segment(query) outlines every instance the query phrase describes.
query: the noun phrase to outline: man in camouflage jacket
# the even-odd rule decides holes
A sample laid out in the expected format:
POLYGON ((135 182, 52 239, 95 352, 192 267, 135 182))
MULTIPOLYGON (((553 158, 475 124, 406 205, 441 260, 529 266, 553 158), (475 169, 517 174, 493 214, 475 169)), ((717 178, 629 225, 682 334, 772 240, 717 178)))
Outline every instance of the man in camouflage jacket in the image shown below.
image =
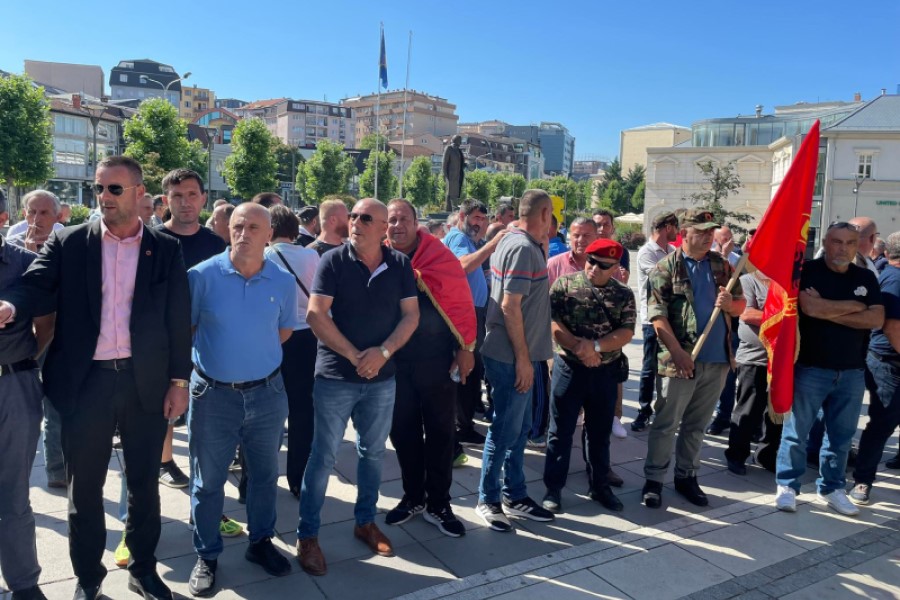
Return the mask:
POLYGON ((634 294, 627 286, 612 278, 624 251, 620 243, 607 239, 597 239, 586 248, 586 260, 584 270, 558 278, 551 289, 551 326, 557 352, 553 370, 550 409, 550 423, 544 475, 544 481, 547 491, 542 504, 546 510, 561 512, 561 491, 567 480, 573 436, 581 407, 585 410, 586 448, 590 490, 589 495, 609 510, 622 511, 623 505, 611 490, 607 476, 609 472, 609 439, 614 416, 622 354, 621 348, 632 339, 636 321, 636 308, 634 294))
POLYGON ((683 240, 681 248, 661 261, 649 277, 648 316, 660 341, 659 372, 663 377, 663 396, 657 400, 657 416, 649 431, 647 456, 644 467, 646 482, 643 491, 643 503, 654 509, 661 505, 662 483, 669 466, 674 436, 677 430, 675 489, 693 504, 706 507, 708 499, 697 483, 699 457, 704 431, 721 392, 728 369, 734 366, 730 340, 730 317, 740 315, 745 307, 739 281, 729 293, 725 288, 734 271, 727 260, 710 249, 716 226, 712 213, 702 210, 688 210, 682 218, 679 227, 683 240), (696 359, 691 354, 715 307, 719 307, 721 311, 696 359))

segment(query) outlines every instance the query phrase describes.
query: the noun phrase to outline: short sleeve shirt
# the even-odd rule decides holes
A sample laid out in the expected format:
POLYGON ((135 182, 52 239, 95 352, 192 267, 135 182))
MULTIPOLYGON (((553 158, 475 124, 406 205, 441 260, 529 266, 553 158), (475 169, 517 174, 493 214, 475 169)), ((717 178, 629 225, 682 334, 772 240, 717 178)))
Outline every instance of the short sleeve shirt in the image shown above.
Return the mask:
MULTIPOLYGON (((630 288, 616 280, 611 278, 605 286, 594 286, 583 272, 561 276, 551 287, 550 298, 552 319, 565 327, 575 336, 591 340, 597 340, 618 329, 634 330, 636 321, 636 311, 634 295, 630 288)), ((621 357, 621 350, 601 353, 601 364, 609 364, 621 357)), ((557 347, 557 352, 575 362, 580 362, 576 355, 567 349, 557 347)))
POLYGON ((225 241, 211 230, 201 226, 196 233, 189 235, 184 235, 173 232, 164 225, 153 228, 180 241, 186 268, 190 269, 194 266, 223 251, 226 247, 225 241))
POLYGON ((664 248, 660 247, 656 242, 650 240, 642 246, 638 252, 637 258, 638 262, 638 289, 640 313, 640 320, 642 324, 650 325, 647 313, 648 285, 648 275, 655 268, 659 261, 663 259, 670 253, 674 251, 673 247, 668 245, 664 248))
MULTIPOLYGON (((767 353, 759 336, 760 326, 752 325, 740 320, 737 331, 740 342, 735 357, 737 363, 759 366, 765 366, 768 360, 767 353)), ((753 274, 745 274, 740 277, 740 281, 746 303, 746 307, 760 310, 764 309, 768 288, 768 282, 761 279, 753 274)))
MULTIPOLYGON (((900 268, 887 264, 879 277, 879 283, 885 310, 885 319, 891 319, 900 320, 900 268)), ((882 327, 873 331, 869 349, 885 357, 895 360, 900 360, 900 354, 893 347, 884 332, 882 327)))
MULTIPOLYGON (((443 243, 459 258, 474 253, 477 249, 474 242, 470 238, 457 228, 452 228, 444 238, 443 243)), ((472 295, 474 304, 476 308, 485 307, 488 297, 488 286, 484 275, 481 269, 476 269, 466 274, 472 295)))
MULTIPOLYGON (((400 303, 403 299, 417 298, 417 288, 409 259, 404 255, 386 246, 382 246, 382 263, 373 273, 358 257, 350 243, 324 254, 321 258, 310 294, 332 298, 331 316, 339 331, 359 350, 380 346, 392 333, 402 318, 400 303)), ((374 379, 364 379, 358 376, 355 368, 349 360, 319 341, 315 371, 315 377, 341 380, 354 383, 368 383, 388 380, 394 376, 396 369, 394 358, 389 359, 374 379)))
MULTIPOLYGON (((802 365, 837 370, 864 368, 871 330, 852 328, 830 321, 806 315, 801 308, 799 316, 800 348, 797 363, 802 365)), ((822 298, 829 300, 854 300, 870 306, 883 304, 881 292, 876 278, 870 270, 850 264, 846 273, 837 273, 828 268, 823 258, 804 262, 801 274, 800 289, 815 288, 822 298)))
POLYGON ((524 230, 514 227, 500 242, 491 259, 492 282, 485 323, 486 333, 482 354, 495 360, 507 363, 514 363, 514 354, 501 308, 503 297, 506 293, 522 294, 522 310, 525 338, 531 361, 549 360, 553 356, 550 329, 551 313, 546 259, 541 245, 524 230))

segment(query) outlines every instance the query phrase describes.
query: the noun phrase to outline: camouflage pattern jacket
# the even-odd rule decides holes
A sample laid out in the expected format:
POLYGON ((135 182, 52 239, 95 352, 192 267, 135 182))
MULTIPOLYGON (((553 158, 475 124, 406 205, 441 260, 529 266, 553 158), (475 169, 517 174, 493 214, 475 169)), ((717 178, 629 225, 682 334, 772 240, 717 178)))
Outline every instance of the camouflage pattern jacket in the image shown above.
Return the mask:
MULTIPOLYGON (((552 320, 566 327, 573 335, 590 340, 597 340, 618 329, 628 329, 634 332, 637 316, 634 294, 629 287, 612 278, 605 286, 599 287, 592 284, 583 271, 561 276, 554 283, 550 291, 551 314, 552 320)), ((601 353, 601 364, 607 365, 617 361, 622 354, 621 350, 601 353)), ((580 364, 580 361, 575 354, 557 345, 556 351, 572 362, 580 364)))
MULTIPOLYGON (((656 268, 648 274, 648 319, 652 322, 656 318, 667 317, 676 338, 684 350, 691 353, 702 331, 698 329, 690 278, 685 265, 683 249, 679 248, 657 264, 656 268)), ((710 250, 708 254, 711 270, 717 286, 725 287, 732 275, 733 269, 726 259, 716 252, 710 250)), ((658 372, 660 376, 676 377, 676 370, 669 351, 664 344, 660 342, 658 356, 658 372)), ((731 318, 723 313, 717 318, 723 318, 726 324, 726 352, 732 368, 736 367, 731 344, 731 318)), ((739 279, 734 285, 731 292, 734 299, 739 300, 743 298, 739 279)))

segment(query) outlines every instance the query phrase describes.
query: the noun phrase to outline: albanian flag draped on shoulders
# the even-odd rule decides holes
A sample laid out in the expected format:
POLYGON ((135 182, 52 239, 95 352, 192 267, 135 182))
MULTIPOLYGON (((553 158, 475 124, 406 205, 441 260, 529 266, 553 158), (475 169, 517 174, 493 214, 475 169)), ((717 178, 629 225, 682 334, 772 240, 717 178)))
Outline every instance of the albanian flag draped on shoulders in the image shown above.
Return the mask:
POLYGON ((770 414, 777 423, 790 411, 793 397, 793 369, 799 347, 798 322, 798 303, 800 275, 807 243, 813 191, 815 183, 819 148, 819 121, 816 121, 803 141, 790 167, 759 225, 746 250, 750 263, 771 279, 760 328, 760 337, 768 353, 768 369, 770 414))

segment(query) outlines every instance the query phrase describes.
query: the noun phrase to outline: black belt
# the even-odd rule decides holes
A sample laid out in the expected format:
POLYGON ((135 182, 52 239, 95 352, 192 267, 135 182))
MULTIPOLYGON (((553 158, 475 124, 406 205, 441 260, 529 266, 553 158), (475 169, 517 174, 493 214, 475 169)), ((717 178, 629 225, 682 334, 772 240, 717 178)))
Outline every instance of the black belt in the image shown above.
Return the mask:
POLYGON ((236 390, 245 390, 261 386, 266 385, 280 373, 280 367, 275 369, 273 372, 264 378, 252 381, 238 382, 230 382, 232 383, 218 381, 208 376, 195 366, 194 369, 198 376, 209 384, 214 387, 231 389, 236 390))
POLYGON ((116 371, 131 370, 133 366, 132 358, 128 358, 101 360, 94 360, 93 363, 96 367, 103 369, 116 371))
POLYGON ((30 370, 37 369, 38 365, 37 361, 32 358, 28 358, 17 362, 0 366, 0 376, 3 376, 19 372, 30 370))
POLYGON ((900 360, 890 357, 882 355, 870 350, 869 353, 873 358, 890 366, 897 369, 900 369, 900 360))

